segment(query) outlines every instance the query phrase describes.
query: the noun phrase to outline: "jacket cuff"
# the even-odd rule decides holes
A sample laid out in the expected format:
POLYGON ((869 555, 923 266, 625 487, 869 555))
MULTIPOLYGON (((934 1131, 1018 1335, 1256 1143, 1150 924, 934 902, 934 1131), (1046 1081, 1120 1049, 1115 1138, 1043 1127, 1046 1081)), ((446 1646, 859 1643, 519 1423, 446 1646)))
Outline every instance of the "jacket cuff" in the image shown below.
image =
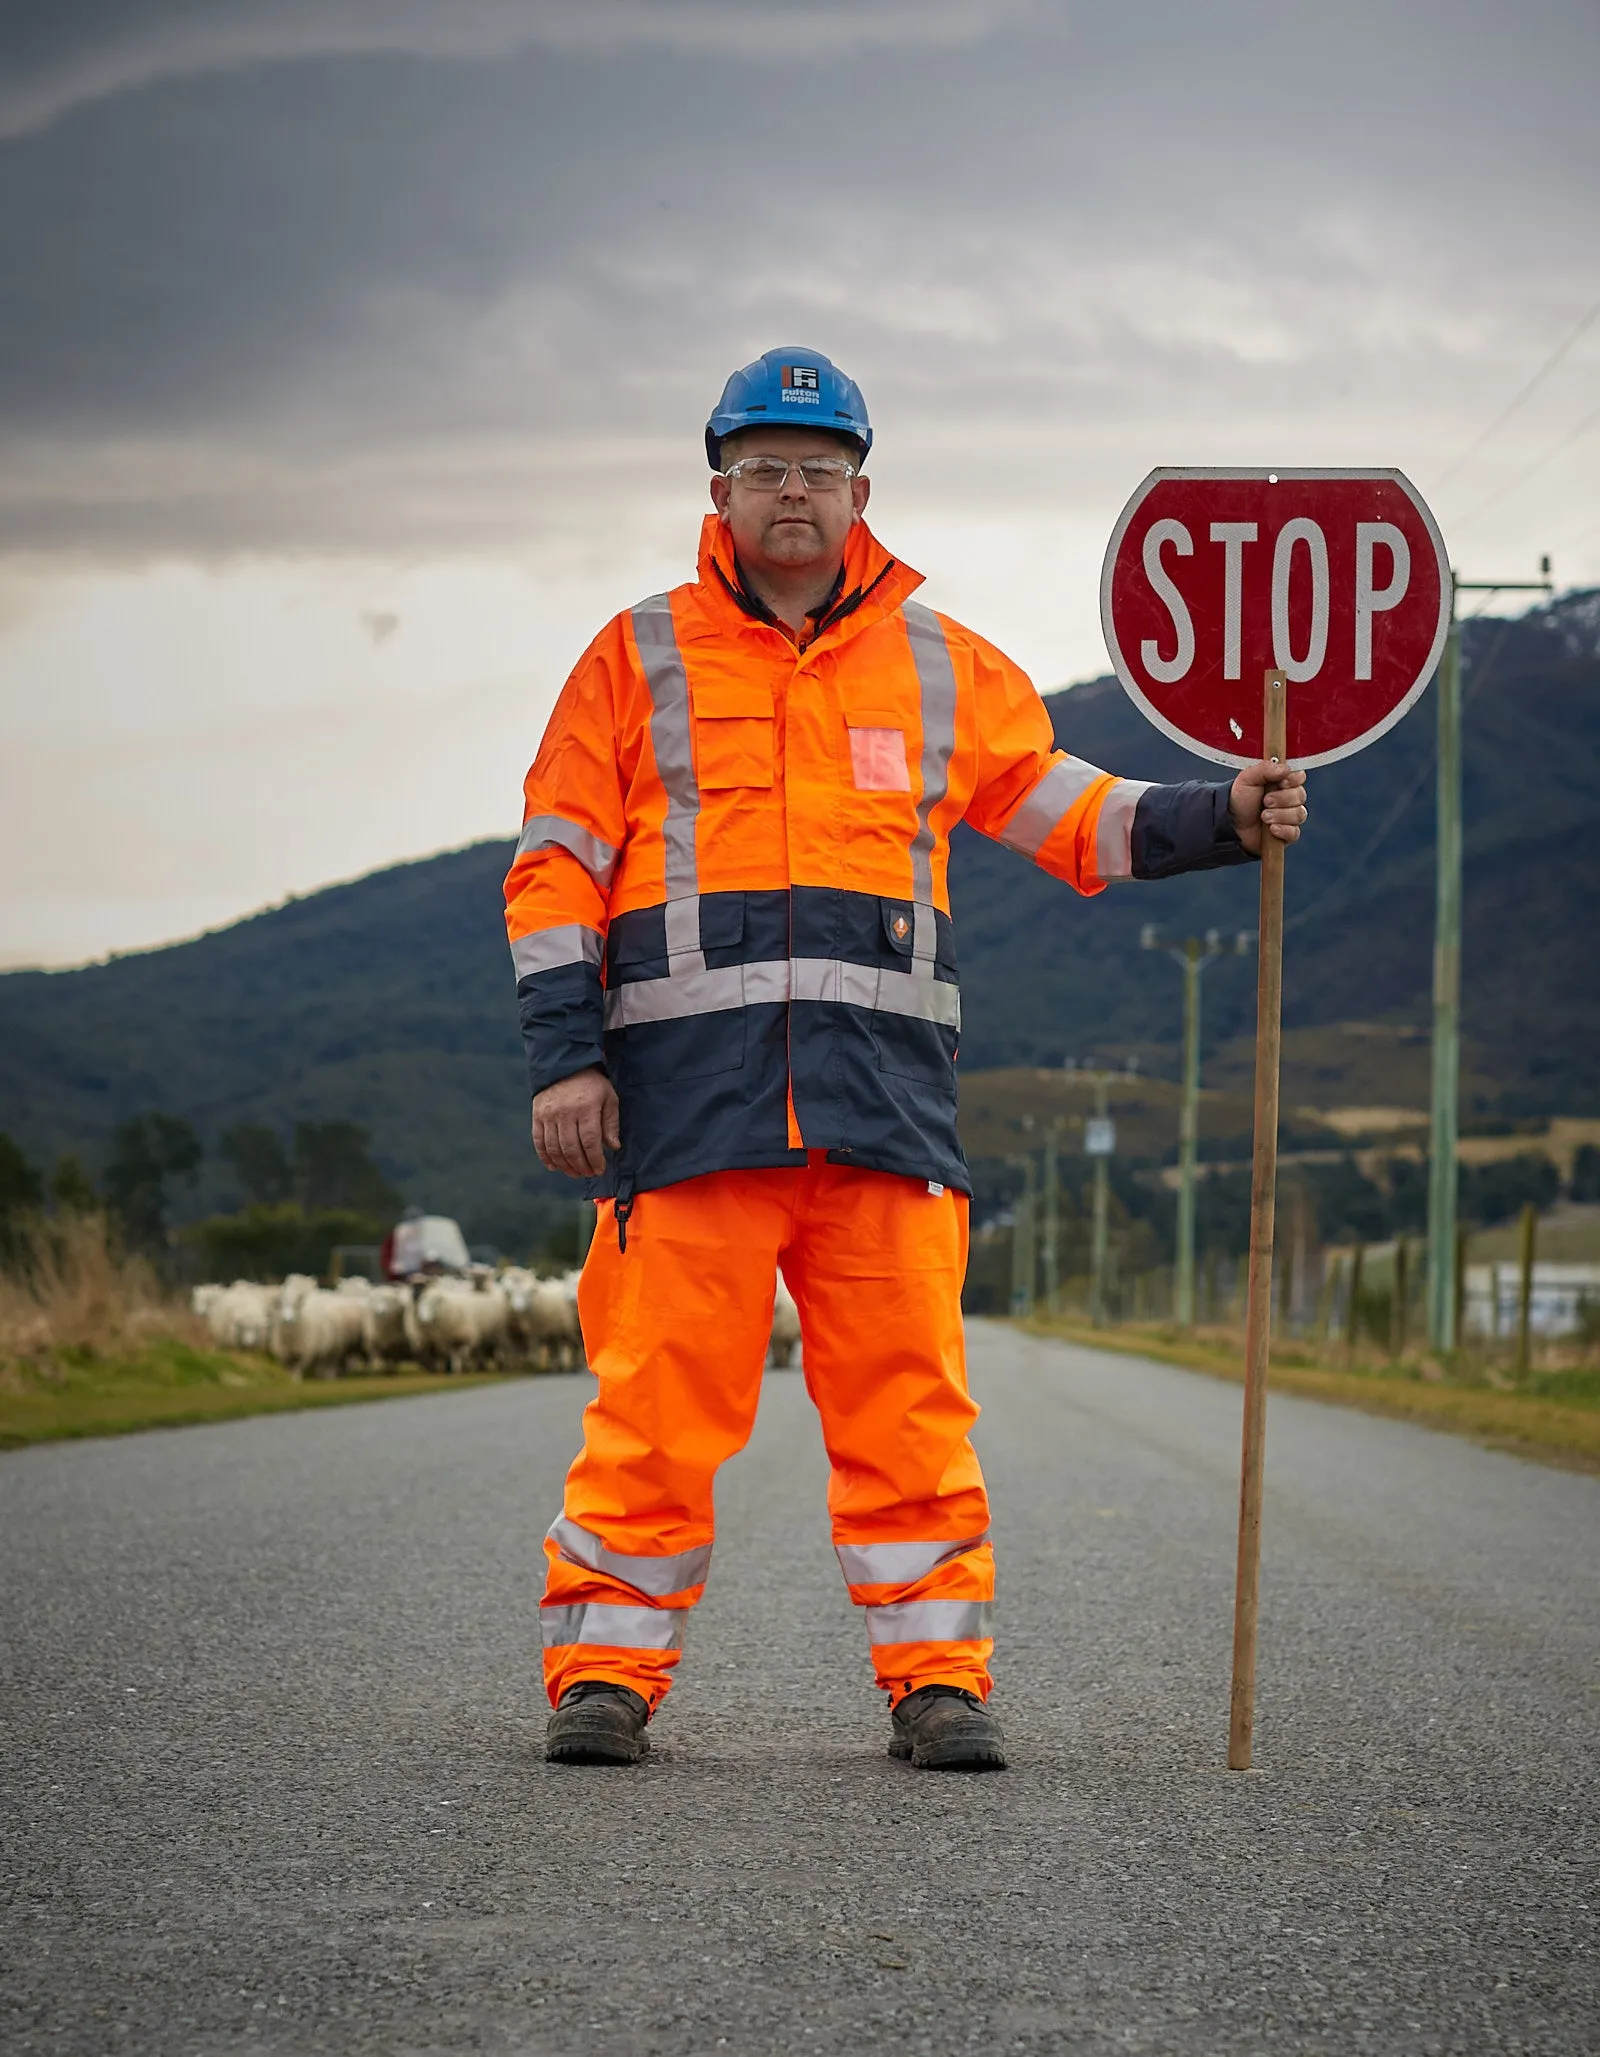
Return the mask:
POLYGON ((598 968, 588 964, 570 964, 522 978, 517 987, 521 1028, 529 1069, 531 1091, 534 1096, 561 1079, 589 1068, 606 1069, 603 1042, 604 998, 598 968))
POLYGON ((1228 814, 1232 781, 1222 783, 1194 782, 1150 786, 1139 799, 1131 833, 1131 874, 1136 879, 1153 879, 1259 861, 1242 844, 1228 814))

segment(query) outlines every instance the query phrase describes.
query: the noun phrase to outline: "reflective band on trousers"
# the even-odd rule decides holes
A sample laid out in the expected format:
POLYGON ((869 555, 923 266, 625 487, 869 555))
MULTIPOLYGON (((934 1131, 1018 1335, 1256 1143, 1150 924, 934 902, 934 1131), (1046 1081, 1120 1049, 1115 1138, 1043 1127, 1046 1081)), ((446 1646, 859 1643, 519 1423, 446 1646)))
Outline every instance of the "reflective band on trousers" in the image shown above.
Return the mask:
POLYGON ((1096 869, 1103 880, 1132 878, 1131 853, 1131 834, 1138 802, 1150 787, 1149 783, 1118 779, 1107 791, 1101 804, 1096 833, 1096 869))
POLYGON ((579 824, 557 815, 532 816, 524 823, 517 845, 517 855, 525 855, 544 847, 559 847, 572 854, 602 888, 609 887, 617 862, 618 850, 579 824))
POLYGON ((1045 842, 1070 811, 1105 774, 1097 768, 1077 760, 1067 759, 1055 763, 1015 810, 998 838, 1005 846, 1033 860, 1045 842))
POLYGON ((992 1602, 973 1600, 925 1600, 903 1602, 866 1609, 869 1643, 874 1646, 915 1642, 950 1642, 989 1639, 992 1602))
POLYGON ((681 1649, 689 1610, 615 1606, 591 1603, 542 1607, 540 1613, 543 1644, 546 1649, 575 1645, 641 1649, 681 1649))
POLYGON ((989 1541, 988 1531, 976 1536, 954 1541, 906 1541, 866 1545, 835 1544, 836 1555, 848 1584, 909 1584, 929 1574, 934 1569, 989 1541))
POLYGON ((568 1562, 617 1579, 638 1591, 659 1598, 704 1584, 713 1552, 709 1544, 667 1556, 643 1556, 620 1553, 607 1548, 597 1536, 563 1515, 554 1520, 547 1535, 568 1562))
POLYGON ((907 601, 902 610, 919 682, 922 736, 921 795, 917 806, 918 826, 911 845, 913 896, 913 960, 931 965, 936 949, 932 863, 936 839, 931 820, 932 812, 948 791, 948 765, 954 749, 957 686, 947 641, 934 611, 919 602, 907 601))
POLYGON ((597 931, 579 924, 565 924, 514 940, 511 949, 517 979, 575 964, 587 964, 598 968, 603 958, 603 939, 597 931))
POLYGON ((961 1018, 959 987, 951 982, 836 960, 770 960, 655 979, 630 981, 607 989, 605 1025, 609 1031, 641 1023, 685 1018, 764 1004, 782 1004, 790 1000, 840 1003, 927 1020, 959 1031, 961 1018))

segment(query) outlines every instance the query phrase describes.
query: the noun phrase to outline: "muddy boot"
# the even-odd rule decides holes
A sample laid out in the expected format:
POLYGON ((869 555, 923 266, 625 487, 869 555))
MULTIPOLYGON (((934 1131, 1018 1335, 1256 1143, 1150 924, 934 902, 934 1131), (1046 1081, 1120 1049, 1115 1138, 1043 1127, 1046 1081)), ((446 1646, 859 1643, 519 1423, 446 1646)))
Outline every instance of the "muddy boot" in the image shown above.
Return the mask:
POLYGON ((581 1681, 565 1691, 547 1726, 546 1758, 554 1762, 593 1764, 629 1764, 637 1762, 649 1747, 644 1733, 650 1711, 644 1699, 630 1689, 607 1681, 581 1681))
POLYGON ((891 1757, 909 1760, 915 1768, 980 1770, 1005 1768, 1004 1739, 999 1723, 974 1692, 948 1685, 932 1684, 907 1695, 892 1709, 891 1757))

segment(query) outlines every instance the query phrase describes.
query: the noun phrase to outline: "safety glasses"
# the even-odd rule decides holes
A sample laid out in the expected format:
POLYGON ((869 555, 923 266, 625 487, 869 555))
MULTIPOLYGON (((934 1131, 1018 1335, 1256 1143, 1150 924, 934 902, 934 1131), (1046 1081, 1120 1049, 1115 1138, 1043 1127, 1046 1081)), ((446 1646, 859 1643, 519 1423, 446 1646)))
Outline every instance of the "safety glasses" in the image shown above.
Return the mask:
POLYGON ((731 481, 736 480, 757 493, 774 494, 782 490, 792 472, 798 472, 808 491, 842 490, 857 474, 859 467, 845 458, 832 456, 812 457, 791 463, 771 456, 755 456, 737 461, 719 475, 731 481))

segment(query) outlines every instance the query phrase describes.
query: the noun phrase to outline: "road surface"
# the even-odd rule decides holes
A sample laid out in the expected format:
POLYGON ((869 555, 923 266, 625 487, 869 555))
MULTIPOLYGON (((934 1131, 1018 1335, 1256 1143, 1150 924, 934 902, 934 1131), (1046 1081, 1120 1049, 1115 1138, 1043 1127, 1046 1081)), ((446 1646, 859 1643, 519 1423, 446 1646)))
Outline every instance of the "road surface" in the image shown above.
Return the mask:
POLYGON ((1006 1775, 919 1775, 885 1757, 886 1722, 826 1538, 820 1440, 798 1375, 770 1374, 754 1444, 723 1476, 718 1557, 650 1763, 634 1772, 545 1766, 534 1638, 540 1552, 589 1385, 580 1377, 18 1453, 0 1459, 0 2049, 20 2053, 374 2052, 613 2057, 786 2053, 1594 2052, 1600 2045, 1596 1967, 1600 1484, 1409 1427, 1277 1397, 1271 1407, 1257 1775, 1223 1771, 1240 1393, 1231 1385, 973 1325, 973 1369, 1001 1563, 999 1695, 1015 1757, 1006 1775))

